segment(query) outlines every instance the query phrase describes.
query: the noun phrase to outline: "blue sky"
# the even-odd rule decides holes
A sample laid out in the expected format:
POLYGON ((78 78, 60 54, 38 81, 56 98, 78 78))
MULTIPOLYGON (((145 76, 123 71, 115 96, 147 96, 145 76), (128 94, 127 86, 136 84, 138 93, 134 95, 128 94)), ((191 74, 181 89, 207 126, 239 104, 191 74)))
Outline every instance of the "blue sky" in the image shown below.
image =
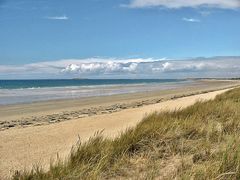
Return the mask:
MULTIPOLYGON (((173 0, 169 1, 159 0, 64 0, 56 0, 0 0, 0 66, 0 78, 8 76, 8 67, 15 76, 18 71, 14 72, 14 68, 22 68, 27 65, 37 63, 39 67, 42 62, 57 62, 61 60, 69 61, 78 59, 79 62, 93 58, 102 60, 150 59, 161 60, 162 58, 173 59, 182 59, 198 57, 227 56, 240 56, 240 4, 239 0, 212 0, 210 4, 205 0, 200 0, 195 3, 189 0, 173 0)), ((28 78, 32 72, 28 74, 24 74, 22 77, 28 78)), ((67 66, 71 64, 64 63, 67 66)), ((42 77, 38 75, 33 77, 42 77)))

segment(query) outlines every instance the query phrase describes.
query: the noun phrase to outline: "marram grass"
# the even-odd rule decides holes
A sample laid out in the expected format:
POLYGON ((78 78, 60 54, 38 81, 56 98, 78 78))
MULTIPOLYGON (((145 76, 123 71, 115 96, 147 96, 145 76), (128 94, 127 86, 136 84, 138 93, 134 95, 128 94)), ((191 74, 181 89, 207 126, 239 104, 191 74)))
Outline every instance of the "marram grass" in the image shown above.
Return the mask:
POLYGON ((93 137, 87 142, 83 143, 79 143, 73 148, 71 153, 66 161, 58 161, 52 164, 50 168, 47 172, 43 171, 40 167, 35 167, 29 172, 16 172, 12 179, 20 179, 25 180, 37 179, 41 180, 50 179, 147 179, 240 179, 240 89, 238 88, 218 96, 213 100, 205 102, 199 102, 185 109, 172 112, 153 113, 145 118, 135 128, 129 129, 114 140, 104 138, 99 134, 93 137))

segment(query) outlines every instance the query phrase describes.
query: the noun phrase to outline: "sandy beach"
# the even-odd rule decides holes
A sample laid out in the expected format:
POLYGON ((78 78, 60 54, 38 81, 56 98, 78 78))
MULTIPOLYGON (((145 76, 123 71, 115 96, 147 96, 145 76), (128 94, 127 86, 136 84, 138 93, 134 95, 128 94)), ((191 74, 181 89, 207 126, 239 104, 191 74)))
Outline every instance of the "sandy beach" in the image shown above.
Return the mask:
POLYGON ((103 135, 107 137, 114 137, 127 128, 135 126, 143 117, 150 113, 155 111, 172 110, 186 107, 193 104, 199 100, 209 100, 233 87, 239 86, 239 81, 228 81, 207 80, 201 81, 196 85, 191 85, 177 89, 165 90, 155 92, 128 94, 87 98, 79 100, 58 100, 27 104, 21 104, 4 106, 0 106, 0 177, 4 178, 9 177, 15 170, 30 169, 35 163, 47 169, 51 158, 55 159, 57 155, 64 158, 68 155, 73 145, 78 141, 80 136, 82 141, 86 141, 89 137, 93 136, 95 132, 103 130, 103 135))

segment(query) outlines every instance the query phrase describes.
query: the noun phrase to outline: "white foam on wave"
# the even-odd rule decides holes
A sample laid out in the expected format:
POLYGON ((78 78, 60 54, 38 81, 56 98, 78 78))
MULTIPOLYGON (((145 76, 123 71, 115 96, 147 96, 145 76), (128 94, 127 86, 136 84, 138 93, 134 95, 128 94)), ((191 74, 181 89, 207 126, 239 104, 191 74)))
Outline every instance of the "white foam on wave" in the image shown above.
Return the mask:
POLYGON ((60 99, 67 99, 78 98, 98 96, 102 96, 129 93, 144 92, 167 89, 171 89, 175 88, 180 87, 188 83, 192 83, 189 80, 184 82, 154 83, 149 83, 127 84, 128 85, 123 84, 111 85, 77 86, 57 87, 51 88, 49 87, 39 88, 32 87, 34 88, 16 89, 0 89, 0 104, 3 105, 8 104, 27 103, 39 101, 53 100, 60 99))

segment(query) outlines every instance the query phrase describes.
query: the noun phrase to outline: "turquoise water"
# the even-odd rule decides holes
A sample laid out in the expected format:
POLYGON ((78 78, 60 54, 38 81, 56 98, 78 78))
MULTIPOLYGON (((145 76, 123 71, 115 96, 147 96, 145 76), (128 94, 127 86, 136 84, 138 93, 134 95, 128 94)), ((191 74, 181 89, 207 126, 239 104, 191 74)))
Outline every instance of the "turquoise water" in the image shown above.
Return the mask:
POLYGON ((145 92, 178 88, 186 85, 194 82, 185 80, 163 79, 101 79, 97 80, 89 79, 81 79, 77 80, 0 80, 0 105, 5 105, 23 103, 27 103, 43 101, 49 100, 66 99, 73 99, 77 98, 80 100, 85 97, 102 96, 106 96, 110 95, 130 93, 145 92))
POLYGON ((184 80, 170 79, 70 79, 66 80, 0 80, 0 89, 11 89, 32 88, 41 88, 52 87, 56 87, 83 86, 107 85, 115 85, 132 84, 136 84, 157 83, 178 82, 180 82, 184 80))

